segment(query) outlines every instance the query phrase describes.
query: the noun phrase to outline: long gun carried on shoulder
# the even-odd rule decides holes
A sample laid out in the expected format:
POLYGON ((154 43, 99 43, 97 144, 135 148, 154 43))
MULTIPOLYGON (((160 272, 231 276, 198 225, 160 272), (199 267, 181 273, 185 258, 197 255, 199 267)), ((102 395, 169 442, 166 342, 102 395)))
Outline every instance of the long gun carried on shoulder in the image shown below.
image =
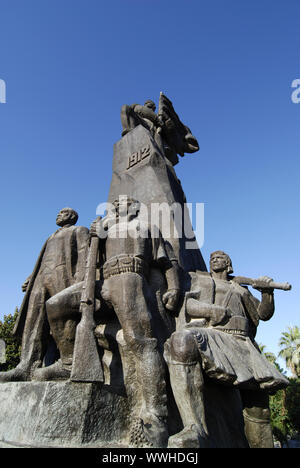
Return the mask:
POLYGON ((276 289, 283 290, 287 291, 292 289, 292 286, 288 283, 282 283, 274 282, 273 280, 269 282, 259 279, 255 279, 239 276, 229 276, 229 279, 241 285, 246 285, 255 286, 255 288, 270 289, 276 289))
POLYGON ((83 288, 80 305, 80 311, 82 315, 81 320, 77 326, 76 332, 73 361, 71 376, 71 381, 86 382, 104 382, 102 366, 98 352, 96 338, 94 334, 95 326, 94 316, 95 302, 95 293, 96 271, 99 242, 99 237, 92 237, 89 249, 83 288))

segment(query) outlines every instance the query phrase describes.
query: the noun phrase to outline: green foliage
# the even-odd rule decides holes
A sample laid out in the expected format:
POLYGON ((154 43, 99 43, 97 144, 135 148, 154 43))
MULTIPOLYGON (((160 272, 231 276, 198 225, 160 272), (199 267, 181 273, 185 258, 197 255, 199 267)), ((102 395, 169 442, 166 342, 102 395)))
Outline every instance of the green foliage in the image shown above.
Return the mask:
POLYGON ((282 443, 286 442, 287 435, 290 433, 289 421, 288 414, 287 410, 285 406, 285 399, 286 397, 285 390, 280 390, 270 397, 271 424, 273 432, 276 438, 282 443))
POLYGON ((285 401, 286 409, 288 416, 289 424, 292 432, 300 433, 300 379, 289 378, 290 384, 286 391, 286 397, 285 401))
POLYGON ((300 399, 300 379, 289 378, 290 385, 285 390, 280 390, 270 397, 271 423, 274 435, 282 443, 287 442, 287 436, 296 433, 300 433, 300 407, 299 403, 300 399))
POLYGON ((299 378, 300 376, 300 330, 298 326, 288 327, 288 331, 282 333, 279 343, 279 346, 283 349, 279 352, 279 356, 286 360, 286 365, 291 371, 294 377, 299 378))
POLYGON ((0 338, 4 340, 6 345, 6 363, 0 365, 0 371, 6 371, 15 368, 20 361, 21 341, 20 339, 12 335, 12 333, 18 314, 18 310, 16 307, 15 313, 4 316, 4 320, 0 322, 0 338))
MULTIPOLYGON (((276 438, 281 444, 286 443, 287 445, 287 436, 296 433, 300 433, 300 378, 288 378, 290 385, 285 389, 280 390, 270 397, 271 422, 273 433, 276 438)), ((285 358, 287 366, 295 373, 296 367, 292 358, 297 350, 297 346, 299 337, 299 327, 293 327, 287 332, 282 333, 280 344, 283 348, 279 354, 279 356, 285 358)), ((260 350, 268 360, 270 362, 276 367, 279 372, 285 374, 284 370, 280 367, 276 361, 276 357, 273 353, 267 352, 264 345, 260 344, 259 346, 260 350)))

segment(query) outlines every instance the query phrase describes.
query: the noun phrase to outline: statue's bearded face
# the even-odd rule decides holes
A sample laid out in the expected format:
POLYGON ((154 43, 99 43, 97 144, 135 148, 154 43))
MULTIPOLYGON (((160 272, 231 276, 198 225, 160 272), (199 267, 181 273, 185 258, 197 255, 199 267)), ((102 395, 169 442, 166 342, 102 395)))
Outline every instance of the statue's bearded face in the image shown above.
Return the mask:
POLYGON ((67 209, 61 209, 56 218, 56 224, 61 227, 67 224, 74 224, 73 222, 74 214, 71 210, 67 209))
POLYGON ((228 260, 228 256, 223 254, 215 253, 217 254, 213 254, 210 259, 210 267, 211 271, 215 271, 215 272, 227 270, 229 262, 228 260))

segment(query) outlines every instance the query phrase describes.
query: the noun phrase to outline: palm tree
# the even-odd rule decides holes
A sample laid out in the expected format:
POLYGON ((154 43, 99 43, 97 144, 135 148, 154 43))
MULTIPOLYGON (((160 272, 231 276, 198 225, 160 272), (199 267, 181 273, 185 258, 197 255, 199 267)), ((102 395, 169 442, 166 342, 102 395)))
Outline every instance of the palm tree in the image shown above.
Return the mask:
POLYGON ((261 352, 266 358, 267 360, 273 364, 275 364, 276 358, 276 357, 273 353, 266 351, 266 346, 262 344, 259 344, 259 348, 261 352))
POLYGON ((261 352, 270 363, 274 365, 279 372, 284 375, 286 374, 285 370, 280 367, 276 360, 276 355, 271 352, 266 351, 266 346, 262 344, 258 344, 259 348, 261 352))
POLYGON ((288 331, 282 333, 279 343, 279 346, 283 348, 279 353, 279 356, 285 359, 286 365, 290 369, 292 373, 296 378, 300 376, 300 330, 298 326, 288 327, 288 331))

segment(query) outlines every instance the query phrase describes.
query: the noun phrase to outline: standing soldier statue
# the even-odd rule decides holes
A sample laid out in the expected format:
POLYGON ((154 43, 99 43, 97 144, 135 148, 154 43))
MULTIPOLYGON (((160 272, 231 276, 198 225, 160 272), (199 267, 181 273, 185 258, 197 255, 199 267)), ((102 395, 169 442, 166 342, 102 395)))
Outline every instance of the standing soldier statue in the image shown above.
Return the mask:
POLYGON ((139 413, 131 424, 130 441, 134 446, 136 438, 145 446, 162 447, 166 445, 168 436, 167 425, 167 401, 163 359, 157 347, 157 340, 151 326, 151 308, 149 304, 150 289, 148 279, 151 267, 155 266, 163 272, 166 283, 166 291, 162 298, 166 308, 173 311, 176 307, 179 296, 179 281, 177 267, 177 260, 171 256, 160 233, 156 231, 157 235, 153 237, 150 226, 142 221, 139 216, 139 202, 121 195, 118 200, 114 202, 115 212, 110 214, 91 227, 91 234, 100 233, 107 229, 107 237, 105 241, 105 262, 103 266, 103 281, 101 285, 101 297, 113 307, 122 328, 124 342, 133 356, 135 376, 135 391, 141 395, 139 405, 139 413))
MULTIPOLYGON (((72 208, 64 208, 57 214, 56 223, 60 228, 48 238, 41 251, 33 272, 23 285, 23 291, 26 292, 19 314, 14 333, 22 337, 21 360, 15 369, 0 373, 0 382, 31 380, 34 371, 42 365, 49 341, 49 326, 46 315, 47 301, 66 288, 83 280, 84 275, 89 236, 89 232, 87 228, 75 225, 79 216, 72 208)), ((60 358, 55 367, 55 377, 60 378, 66 378, 69 374, 71 361, 70 348, 72 349, 72 338, 77 322, 65 320, 64 323, 59 324, 51 330, 54 340, 64 343, 60 358)))

